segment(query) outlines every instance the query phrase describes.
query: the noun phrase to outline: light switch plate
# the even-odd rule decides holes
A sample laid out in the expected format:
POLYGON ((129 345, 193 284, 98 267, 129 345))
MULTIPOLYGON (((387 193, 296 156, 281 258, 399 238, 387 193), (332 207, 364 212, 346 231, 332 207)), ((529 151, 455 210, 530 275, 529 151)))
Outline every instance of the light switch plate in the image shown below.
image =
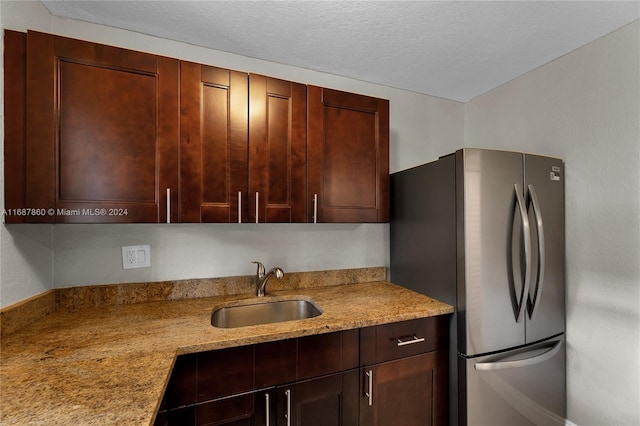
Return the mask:
POLYGON ((123 269, 130 269, 147 267, 151 267, 150 254, 150 245, 140 245, 138 246, 122 246, 122 253, 123 269))

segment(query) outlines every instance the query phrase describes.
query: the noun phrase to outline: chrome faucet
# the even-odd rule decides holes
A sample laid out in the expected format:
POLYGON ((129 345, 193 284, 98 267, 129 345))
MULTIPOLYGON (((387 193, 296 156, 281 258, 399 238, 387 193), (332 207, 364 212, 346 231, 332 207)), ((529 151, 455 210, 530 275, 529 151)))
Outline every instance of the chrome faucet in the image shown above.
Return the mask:
POLYGON ((252 263, 257 264, 257 271, 255 279, 256 287, 256 297, 264 297, 266 290, 266 285, 269 280, 273 275, 275 278, 280 279, 284 276, 284 272, 281 268, 277 267, 272 268, 269 272, 265 273, 265 269, 264 265, 260 262, 256 261, 252 261, 252 263))

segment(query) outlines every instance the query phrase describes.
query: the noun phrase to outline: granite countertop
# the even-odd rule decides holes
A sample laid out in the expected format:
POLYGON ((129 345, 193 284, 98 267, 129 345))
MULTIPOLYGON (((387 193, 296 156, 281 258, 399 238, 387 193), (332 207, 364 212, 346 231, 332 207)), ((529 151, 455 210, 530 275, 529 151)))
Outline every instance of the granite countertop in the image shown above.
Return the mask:
POLYGON ((313 298, 323 311, 322 315, 311 319, 229 329, 214 328, 209 324, 213 308, 232 300, 252 298, 250 294, 124 304, 58 310, 45 316, 2 339, 0 366, 0 424, 42 424, 51 425, 90 424, 137 425, 152 424, 158 408, 176 356, 183 354, 356 328, 451 313, 451 306, 385 281, 376 281, 334 286, 273 291, 265 297, 302 295, 313 298))

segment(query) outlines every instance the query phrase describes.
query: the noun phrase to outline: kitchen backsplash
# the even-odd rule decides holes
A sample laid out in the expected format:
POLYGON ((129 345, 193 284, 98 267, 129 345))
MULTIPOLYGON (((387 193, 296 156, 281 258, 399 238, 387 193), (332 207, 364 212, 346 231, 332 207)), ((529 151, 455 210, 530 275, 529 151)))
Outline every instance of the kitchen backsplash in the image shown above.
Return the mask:
MULTIPOLYGON (((97 308, 110 305, 126 304, 243 294, 255 294, 255 284, 253 275, 216 278, 193 279, 170 281, 84 286, 54 289, 4 308, 0 312, 0 331, 2 335, 9 334, 47 314, 57 310, 73 311, 85 308, 97 308)), ((306 272, 286 272, 283 278, 270 280, 267 286, 267 294, 271 291, 351 284, 386 280, 386 267, 376 267, 306 272)))

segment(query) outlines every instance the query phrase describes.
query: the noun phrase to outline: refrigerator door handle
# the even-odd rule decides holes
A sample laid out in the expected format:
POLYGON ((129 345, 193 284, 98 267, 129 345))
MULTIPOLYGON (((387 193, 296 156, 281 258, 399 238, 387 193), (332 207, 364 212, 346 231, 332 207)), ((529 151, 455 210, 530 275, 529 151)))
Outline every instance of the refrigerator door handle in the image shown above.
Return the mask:
POLYGON ((516 307, 516 322, 519 324, 523 315, 523 310, 529 290, 531 278, 531 241, 530 228, 528 219, 528 215, 522 193, 519 191, 518 184, 514 184, 515 193, 522 224, 522 231, 524 242, 525 268, 525 274, 523 287, 518 301, 516 307))
MULTIPOLYGON (((542 353, 528 358, 510 361, 487 362, 477 363, 474 366, 475 370, 482 371, 498 370, 510 368, 516 368, 534 365, 545 361, 556 355, 559 351, 562 345, 562 340, 557 340, 554 345, 542 353)), ((537 349, 532 352, 537 352, 537 349)))
POLYGON ((529 194, 536 222, 536 226, 538 238, 538 269, 533 300, 528 299, 528 308, 529 318, 532 318, 535 313, 542 290, 544 279, 546 260, 544 230, 542 215, 540 208, 540 204, 538 200, 534 186, 531 183, 528 187, 529 194))

